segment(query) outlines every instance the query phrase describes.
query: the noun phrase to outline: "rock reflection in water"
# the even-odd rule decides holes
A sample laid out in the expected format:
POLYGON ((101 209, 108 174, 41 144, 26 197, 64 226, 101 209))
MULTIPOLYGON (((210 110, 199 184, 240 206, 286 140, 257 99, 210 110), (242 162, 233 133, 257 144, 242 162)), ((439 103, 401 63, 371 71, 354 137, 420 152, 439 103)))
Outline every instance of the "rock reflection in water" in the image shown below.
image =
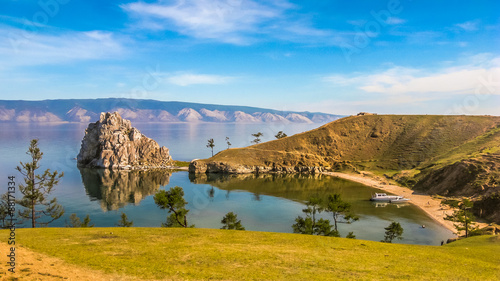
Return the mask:
POLYGON ((170 172, 163 170, 140 171, 136 170, 130 171, 118 170, 98 169, 80 168, 81 178, 88 196, 93 200, 99 200, 101 204, 101 208, 105 211, 116 210, 125 206, 130 203, 137 205, 148 196, 153 194, 158 190, 160 186, 168 185, 171 174, 170 172))
POLYGON ((196 184, 208 184, 227 191, 227 196, 229 199, 229 192, 237 190, 243 190, 253 193, 255 201, 260 201, 261 195, 267 195, 279 197, 301 202, 308 200, 311 197, 325 197, 329 194, 336 192, 341 193, 349 193, 350 189, 341 187, 355 185, 359 184, 336 179, 319 174, 314 175, 306 174, 220 174, 211 173, 207 174, 189 174, 190 181, 196 184), (332 185, 332 180, 336 182, 332 185))

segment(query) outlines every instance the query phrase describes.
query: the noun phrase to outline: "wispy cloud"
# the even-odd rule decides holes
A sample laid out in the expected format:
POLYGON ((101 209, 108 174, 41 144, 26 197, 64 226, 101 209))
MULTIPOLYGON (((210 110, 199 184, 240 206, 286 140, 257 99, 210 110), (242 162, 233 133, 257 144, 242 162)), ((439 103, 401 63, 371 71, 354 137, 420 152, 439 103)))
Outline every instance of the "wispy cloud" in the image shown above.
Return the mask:
POLYGON ((338 75, 324 76, 323 81, 342 87, 354 87, 368 93, 375 93, 393 95, 407 94, 412 95, 416 94, 420 95, 451 94, 471 94, 477 89, 486 85, 481 85, 481 83, 490 82, 490 94, 500 94, 499 88, 500 84, 500 58, 489 55, 487 60, 477 61, 480 58, 484 59, 484 55, 472 57, 469 64, 433 70, 410 68, 395 66, 385 70, 374 73, 357 74, 352 76, 338 75))
POLYGON ((311 25, 309 17, 298 13, 295 5, 285 0, 272 1, 240 0, 177 0, 168 2, 159 0, 153 3, 135 2, 121 5, 122 9, 137 20, 135 24, 136 28, 151 30, 170 30, 189 37, 212 40, 219 42, 241 45, 248 45, 264 38, 268 38, 296 42, 305 42, 312 43, 311 39, 322 40, 326 44, 340 45, 338 32, 316 28, 311 25))
POLYGON ((229 82, 235 78, 230 76, 212 75, 206 74, 184 73, 179 74, 172 75, 168 75, 165 79, 168 83, 180 86, 187 86, 200 84, 211 85, 225 84, 229 82))
POLYGON ((13 66, 51 64, 57 64, 82 60, 104 59, 114 57, 124 52, 124 46, 112 33, 100 31, 79 32, 53 33, 49 34, 38 32, 30 32, 26 30, 10 27, 0 26, 0 58, 5 65, 13 66))
POLYGON ((389 17, 386 21, 387 24, 392 25, 396 25, 406 23, 406 20, 400 18, 394 17, 389 17))
POLYGON ((214 0, 177 0, 172 5, 164 1, 159 1, 155 3, 136 2, 123 5, 121 7, 132 15, 137 16, 141 22, 142 28, 173 30, 185 35, 198 38, 211 39, 217 39, 228 43, 243 44, 250 40, 244 34, 248 32, 255 32, 261 26, 271 19, 281 18, 283 11, 291 7, 283 4, 287 2, 277 2, 282 4, 281 5, 271 4, 264 5, 251 0, 238 0, 234 1, 214 0))
POLYGON ((480 21, 478 20, 472 20, 474 21, 469 21, 462 23, 455 24, 455 26, 463 30, 468 31, 474 31, 478 30, 480 21))

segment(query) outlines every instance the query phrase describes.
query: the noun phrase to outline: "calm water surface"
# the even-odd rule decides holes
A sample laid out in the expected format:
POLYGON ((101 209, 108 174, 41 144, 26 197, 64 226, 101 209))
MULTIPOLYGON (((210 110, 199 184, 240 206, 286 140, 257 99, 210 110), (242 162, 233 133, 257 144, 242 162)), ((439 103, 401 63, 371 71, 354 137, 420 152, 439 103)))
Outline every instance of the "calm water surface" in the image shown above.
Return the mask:
MULTIPOLYGON (((134 226, 160 226, 168 214, 155 205, 152 196, 158 190, 178 186, 183 187, 189 211, 188 222, 202 228, 220 228, 220 221, 227 212, 235 212, 247 230, 282 232, 292 232, 291 226, 298 215, 303 215, 304 201, 313 196, 325 197, 331 193, 341 193, 343 198, 351 203, 360 220, 351 224, 340 224, 339 229, 342 237, 352 230, 357 238, 378 241, 384 237, 384 228, 392 221, 399 221, 405 230, 404 237, 399 243, 439 245, 441 241, 453 236, 451 232, 436 223, 422 211, 413 205, 377 205, 367 200, 376 190, 357 183, 325 176, 291 176, 269 175, 220 176, 216 175, 193 178, 186 172, 112 172, 105 170, 77 169, 75 159, 87 125, 81 124, 42 125, 19 124, 0 124, 0 179, 6 180, 9 175, 21 176, 13 169, 22 161, 29 161, 26 152, 30 139, 38 138, 43 152, 42 169, 64 171, 65 176, 53 193, 66 210, 65 216, 51 224, 51 226, 65 226, 71 213, 75 213, 82 218, 88 213, 96 226, 112 226, 117 223, 123 211, 134 222, 134 226)), ((205 146, 208 138, 215 138, 215 152, 226 148, 224 137, 229 136, 233 147, 248 146, 253 138, 249 135, 260 131, 264 133, 263 141, 270 140, 280 130, 290 135, 316 128, 318 124, 295 124, 291 125, 275 124, 162 124, 139 123, 133 125, 160 144, 168 147, 174 159, 188 161, 195 158, 208 158, 212 152, 205 146)), ((330 215, 322 213, 320 217, 331 219, 330 215)))

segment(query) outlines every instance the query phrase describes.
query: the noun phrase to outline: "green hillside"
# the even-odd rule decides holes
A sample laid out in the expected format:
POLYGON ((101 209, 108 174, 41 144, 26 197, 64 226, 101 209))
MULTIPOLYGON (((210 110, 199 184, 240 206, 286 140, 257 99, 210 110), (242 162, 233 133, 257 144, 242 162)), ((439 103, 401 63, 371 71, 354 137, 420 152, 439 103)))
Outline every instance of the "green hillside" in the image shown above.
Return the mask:
POLYGON ((296 171, 303 167, 320 167, 325 170, 351 172, 370 171, 377 175, 384 176, 389 180, 431 194, 437 194, 445 196, 472 196, 476 201, 489 199, 488 208, 476 211, 487 218, 500 223, 500 196, 495 195, 500 193, 500 117, 492 116, 447 116, 425 115, 363 115, 347 117, 334 121, 314 130, 281 139, 242 148, 225 150, 211 158, 198 161, 213 171, 226 172, 228 167, 243 167, 255 170, 282 170, 285 166, 290 171, 296 171))
POLYGON ((319 166, 332 167, 346 162, 359 169, 380 170, 397 170, 417 168, 433 163, 443 164, 477 155, 483 152, 498 152, 500 148, 500 117, 480 116, 433 116, 411 115, 407 116, 393 115, 365 115, 344 118, 330 123, 314 130, 282 139, 256 145, 246 148, 226 150, 207 160, 210 161, 225 161, 239 163, 245 165, 319 166))
MULTIPOLYGON (((156 228, 42 228, 38 229, 17 229, 16 234, 16 247, 25 247, 38 252, 57 257, 77 266, 132 278, 136 280, 153 279, 182 280, 381 280, 397 279, 416 280, 500 280, 500 241, 498 236, 482 236, 465 239, 443 246, 427 246, 384 243, 351 239, 292 234, 205 229, 156 228)), ((30 265, 18 260, 17 270, 29 272, 30 265)), ((3 229, 0 234, 1 241, 7 241, 9 232, 3 229)), ((4 271, 0 277, 5 278, 9 273, 4 271)))

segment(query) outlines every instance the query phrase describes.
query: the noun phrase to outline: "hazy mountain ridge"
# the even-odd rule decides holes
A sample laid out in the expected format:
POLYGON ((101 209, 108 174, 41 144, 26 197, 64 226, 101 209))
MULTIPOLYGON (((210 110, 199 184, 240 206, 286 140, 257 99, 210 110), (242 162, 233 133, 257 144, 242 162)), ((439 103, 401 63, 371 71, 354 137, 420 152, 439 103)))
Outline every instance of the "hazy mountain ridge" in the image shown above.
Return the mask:
POLYGON ((320 113, 284 111, 251 107, 192 103, 182 102, 169 102, 150 100, 120 99, 111 98, 107 99, 76 99, 29 101, 0 100, 0 122, 70 122, 89 123, 97 120, 101 112, 110 112, 117 111, 125 118, 135 122, 231 122, 250 123, 273 122, 296 123, 324 123, 339 119, 340 115, 320 113))

